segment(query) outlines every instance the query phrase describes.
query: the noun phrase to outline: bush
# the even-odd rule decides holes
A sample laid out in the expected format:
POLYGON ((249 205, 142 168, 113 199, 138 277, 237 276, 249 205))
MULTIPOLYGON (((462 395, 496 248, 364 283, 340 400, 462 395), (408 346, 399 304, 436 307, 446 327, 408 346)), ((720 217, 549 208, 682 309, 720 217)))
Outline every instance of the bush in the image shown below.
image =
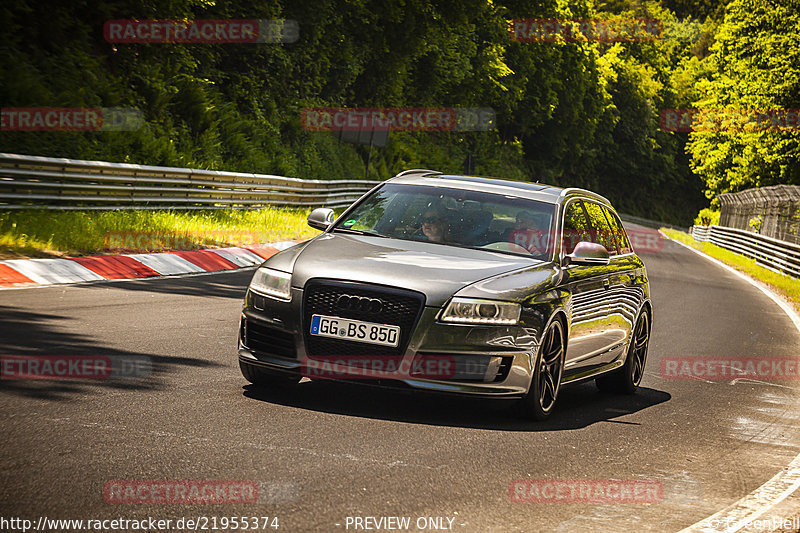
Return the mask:
POLYGON ((762 218, 759 214, 758 216, 754 217, 749 220, 749 227, 751 227, 755 233, 760 233, 760 231, 762 223, 762 218))
POLYGON ((700 211, 695 219, 694 224, 703 226, 714 225, 718 225, 720 217, 720 211, 716 211, 709 208, 705 208, 700 211))

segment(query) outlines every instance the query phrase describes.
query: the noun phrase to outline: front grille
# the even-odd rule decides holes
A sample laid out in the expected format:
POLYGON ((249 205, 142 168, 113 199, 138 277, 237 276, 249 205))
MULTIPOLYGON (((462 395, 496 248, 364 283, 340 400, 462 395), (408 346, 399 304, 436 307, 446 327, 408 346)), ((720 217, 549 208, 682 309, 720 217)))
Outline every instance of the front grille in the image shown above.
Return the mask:
POLYGON ((248 319, 242 321, 241 332, 243 344, 248 348, 256 352, 287 358, 296 359, 296 350, 293 336, 289 333, 273 327, 263 325, 258 322, 248 319))
POLYGON ((307 283, 304 292, 303 315, 304 333, 308 355, 315 356, 355 355, 362 356, 403 355, 425 302, 424 294, 413 291, 360 283, 318 279, 313 279, 307 283), (311 318, 315 314, 339 317, 375 323, 401 326, 401 335, 397 347, 392 347, 309 335, 311 318), (342 296, 348 296, 373 300, 381 300, 380 310, 369 304, 362 306, 355 305, 343 306, 337 304, 342 296))

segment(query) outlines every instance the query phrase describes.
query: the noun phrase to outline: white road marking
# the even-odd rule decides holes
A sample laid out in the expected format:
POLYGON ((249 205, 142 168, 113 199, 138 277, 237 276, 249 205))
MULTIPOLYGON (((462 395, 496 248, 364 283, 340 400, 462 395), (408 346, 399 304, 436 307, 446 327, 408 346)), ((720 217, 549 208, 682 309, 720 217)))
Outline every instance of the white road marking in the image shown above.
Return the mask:
MULTIPOLYGON (((684 529, 680 533, 710 532, 721 533, 734 533, 741 530, 750 522, 755 520, 787 498, 800 487, 800 455, 797 455, 787 466, 757 489, 726 508, 684 529)), ((792 321, 800 334, 800 317, 790 305, 779 296, 755 280, 718 260, 677 240, 669 239, 674 242, 727 270, 758 289, 777 304, 792 321)))

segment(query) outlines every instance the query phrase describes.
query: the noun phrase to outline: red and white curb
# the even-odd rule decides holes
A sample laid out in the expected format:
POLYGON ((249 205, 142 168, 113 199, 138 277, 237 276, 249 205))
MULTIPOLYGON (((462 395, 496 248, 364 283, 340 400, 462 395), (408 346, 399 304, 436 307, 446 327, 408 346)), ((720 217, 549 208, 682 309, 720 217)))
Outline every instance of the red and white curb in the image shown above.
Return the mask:
POLYGON ((66 259, 16 259, 0 261, 0 288, 79 283, 84 282, 170 276, 229 270, 256 266, 276 253, 296 244, 301 241, 282 241, 255 246, 136 254, 95 256, 66 259))

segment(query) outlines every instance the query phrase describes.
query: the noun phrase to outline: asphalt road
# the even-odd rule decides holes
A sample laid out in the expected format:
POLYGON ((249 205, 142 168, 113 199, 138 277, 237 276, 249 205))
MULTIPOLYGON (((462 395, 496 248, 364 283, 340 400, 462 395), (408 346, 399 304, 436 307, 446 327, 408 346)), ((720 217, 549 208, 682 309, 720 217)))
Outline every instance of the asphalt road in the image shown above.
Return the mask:
POLYGON ((800 453, 799 381, 666 380, 660 376, 659 361, 666 357, 797 357, 800 339, 790 320, 764 294, 726 271, 669 241, 661 252, 643 256, 650 276, 655 313, 646 377, 637 396, 621 397, 599 393, 592 383, 564 389, 552 419, 546 423, 522 422, 502 403, 403 394, 328 383, 305 382, 290 390, 266 391, 247 385, 239 373, 235 348, 240 302, 252 270, 201 276, 0 292, 0 354, 147 356, 155 369, 149 378, 93 381, 0 381, 0 517, 78 519, 278 516, 280 531, 346 531, 347 517, 375 516, 444 517, 454 531, 676 531, 710 515, 760 486, 800 453), (262 503, 225 505, 111 505, 104 500, 103 489, 110 480, 254 480, 273 490, 262 503), (512 480, 527 479, 656 479, 663 488, 663 499, 654 503, 514 503, 508 495, 512 480))

